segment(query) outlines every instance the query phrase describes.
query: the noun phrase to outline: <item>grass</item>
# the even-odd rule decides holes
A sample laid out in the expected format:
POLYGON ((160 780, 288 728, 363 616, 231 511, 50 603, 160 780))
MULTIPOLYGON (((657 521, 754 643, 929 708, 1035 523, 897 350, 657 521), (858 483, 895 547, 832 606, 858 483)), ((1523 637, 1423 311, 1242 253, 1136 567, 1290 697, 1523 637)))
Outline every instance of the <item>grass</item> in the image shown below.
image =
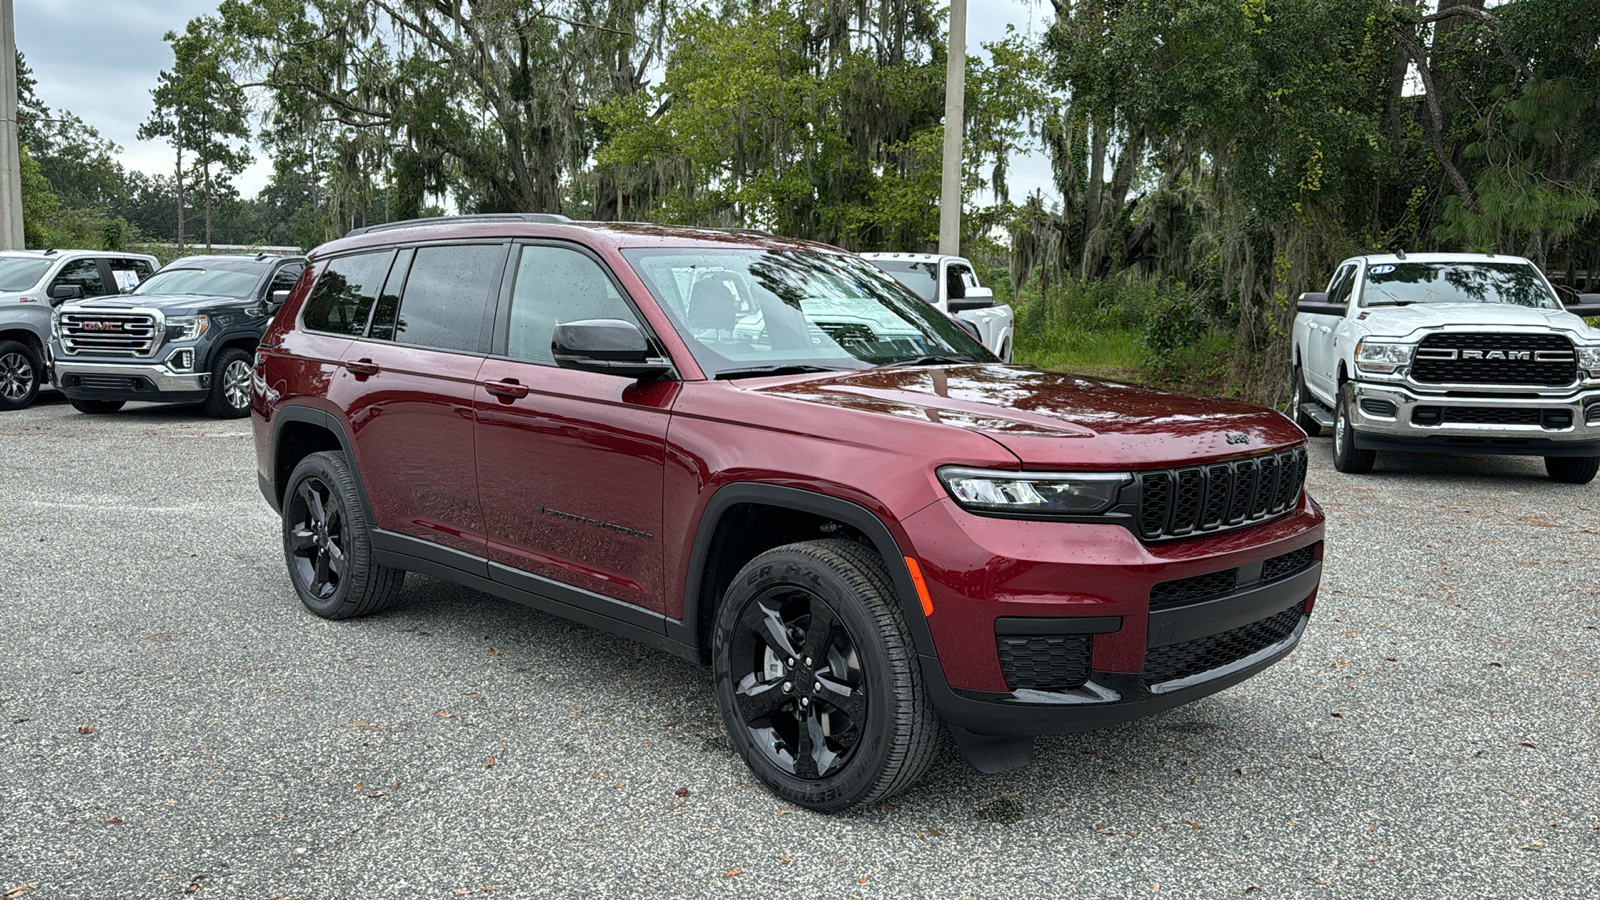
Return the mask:
POLYGON ((1143 349, 1138 331, 1121 329, 1083 330, 1055 329, 1046 334, 1034 335, 1019 334, 1014 356, 1018 363, 1035 366, 1048 371, 1072 373, 1125 381, 1148 381, 1150 376, 1141 368, 1143 349))

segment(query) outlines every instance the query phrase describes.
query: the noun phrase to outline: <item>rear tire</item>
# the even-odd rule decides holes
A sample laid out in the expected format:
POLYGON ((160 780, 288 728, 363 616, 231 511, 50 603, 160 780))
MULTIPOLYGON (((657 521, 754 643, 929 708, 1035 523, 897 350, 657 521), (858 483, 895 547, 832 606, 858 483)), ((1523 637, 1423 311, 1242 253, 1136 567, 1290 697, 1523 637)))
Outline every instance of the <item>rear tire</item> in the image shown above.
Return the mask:
POLYGON ((203 405, 204 413, 215 418, 238 418, 249 414, 252 355, 240 348, 229 348, 220 352, 213 364, 210 382, 210 391, 203 405))
POLYGON ((910 787, 921 777, 936 755, 941 731, 901 614, 894 585, 883 559, 858 543, 831 538, 782 546, 758 555, 738 573, 717 612, 713 643, 713 671, 718 705, 730 737, 751 769, 780 798, 811 809, 833 813, 878 801, 910 787))
POLYGON ((20 410, 33 404, 40 390, 43 367, 38 355, 27 343, 11 340, 0 341, 0 411, 20 410))
POLYGON ((1346 382, 1340 385, 1335 412, 1334 437, 1334 462, 1336 470, 1349 474, 1367 474, 1373 469, 1377 452, 1369 449, 1358 449, 1355 445, 1355 433, 1350 421, 1348 410, 1353 398, 1353 388, 1346 382))
POLYGON ((125 401, 117 400, 69 399, 70 404, 77 410, 82 413, 94 415, 115 413, 125 405, 125 401))
POLYGON ((1292 373, 1293 381, 1291 403, 1294 421, 1308 436, 1315 437, 1321 435, 1322 427, 1319 422, 1304 413, 1303 406, 1310 399, 1305 387, 1302 367, 1295 366, 1292 373))
POLYGON ((1559 483, 1586 484, 1593 480, 1600 471, 1600 457, 1544 457, 1548 478, 1559 483))
POLYGON ((393 604, 403 584, 404 570, 386 567, 376 563, 370 539, 370 530, 353 475, 342 454, 326 451, 310 454, 296 466, 287 483, 282 504, 282 532, 285 557, 292 584, 304 605, 316 615, 330 619, 345 619, 379 612, 393 604))

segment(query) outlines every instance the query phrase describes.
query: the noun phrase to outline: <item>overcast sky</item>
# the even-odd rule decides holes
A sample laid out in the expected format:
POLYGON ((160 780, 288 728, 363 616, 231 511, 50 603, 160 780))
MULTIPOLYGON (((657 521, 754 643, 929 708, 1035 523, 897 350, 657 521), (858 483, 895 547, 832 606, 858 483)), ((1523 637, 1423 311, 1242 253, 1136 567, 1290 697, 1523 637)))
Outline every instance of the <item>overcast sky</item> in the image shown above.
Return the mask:
MULTIPOLYGON (((217 0, 15 0, 16 41, 38 81, 36 91, 42 102, 54 110, 70 110, 123 148, 122 162, 127 167, 153 173, 170 174, 174 161, 170 148, 159 142, 139 142, 136 136, 140 124, 148 118, 151 107, 150 95, 160 71, 171 66, 170 48, 162 39, 167 30, 182 31, 188 19, 216 12, 217 0)), ((1009 23, 1020 31, 1036 34, 1049 19, 1049 5, 1041 0, 969 0, 968 47, 975 54, 981 43, 1002 38, 1009 23)), ((1017 201, 1036 188, 1049 190, 1049 168, 1046 159, 1036 155, 1015 161, 1009 177, 1012 198, 1017 201)), ((267 181, 271 166, 260 160, 238 180, 242 195, 253 196, 267 181)))

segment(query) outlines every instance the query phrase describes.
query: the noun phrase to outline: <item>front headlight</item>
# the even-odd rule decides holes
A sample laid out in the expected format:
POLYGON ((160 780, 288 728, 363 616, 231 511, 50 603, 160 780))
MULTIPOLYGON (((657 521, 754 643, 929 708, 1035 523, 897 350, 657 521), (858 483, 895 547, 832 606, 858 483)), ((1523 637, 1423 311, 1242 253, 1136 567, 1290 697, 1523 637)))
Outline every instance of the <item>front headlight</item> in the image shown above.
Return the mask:
POLYGON ((1411 363, 1415 348, 1414 344, 1378 342, 1364 339, 1359 341, 1356 349, 1355 360, 1357 368, 1364 372, 1388 374, 1411 363))
POLYGON ((59 341, 61 338, 61 329, 60 322, 61 312, 58 310, 52 312, 50 325, 52 339, 59 341))
POLYGON ((1578 357, 1578 367, 1583 371, 1582 376, 1589 381, 1600 381, 1600 346, 1587 346, 1579 345, 1577 349, 1578 357))
POLYGON ((175 317, 166 319, 166 341, 190 341, 198 339, 204 332, 208 326, 208 317, 203 315, 188 317, 175 317))
POLYGON ((1105 511, 1114 505, 1122 488, 1133 479, 1128 473, 1081 472, 1075 473, 1028 473, 955 467, 945 467, 938 470, 938 476, 955 501, 964 508, 976 512, 1049 515, 1094 515, 1105 511))

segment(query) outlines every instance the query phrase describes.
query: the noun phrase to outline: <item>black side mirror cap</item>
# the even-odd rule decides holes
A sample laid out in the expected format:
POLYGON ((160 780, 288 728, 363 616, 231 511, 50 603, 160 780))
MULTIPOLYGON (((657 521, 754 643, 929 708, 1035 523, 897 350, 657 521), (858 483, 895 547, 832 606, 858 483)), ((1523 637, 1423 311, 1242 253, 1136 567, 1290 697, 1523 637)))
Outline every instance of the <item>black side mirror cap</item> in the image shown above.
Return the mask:
POLYGON ((552 355, 557 365, 566 368, 631 377, 639 379, 659 377, 673 371, 669 360, 650 356, 651 349, 648 339, 635 323, 618 319, 588 319, 556 324, 552 334, 552 355))
POLYGON ((1297 311, 1301 313, 1336 316, 1343 317, 1346 311, 1345 305, 1329 303, 1327 292, 1305 292, 1299 296, 1297 304, 1297 311))
POLYGON ((85 296, 81 285, 70 284, 53 285, 49 290, 49 298, 56 303, 81 299, 85 296))
POLYGON ((1590 294, 1577 294, 1575 302, 1565 305, 1565 311, 1584 318, 1600 316, 1600 294, 1590 294))

